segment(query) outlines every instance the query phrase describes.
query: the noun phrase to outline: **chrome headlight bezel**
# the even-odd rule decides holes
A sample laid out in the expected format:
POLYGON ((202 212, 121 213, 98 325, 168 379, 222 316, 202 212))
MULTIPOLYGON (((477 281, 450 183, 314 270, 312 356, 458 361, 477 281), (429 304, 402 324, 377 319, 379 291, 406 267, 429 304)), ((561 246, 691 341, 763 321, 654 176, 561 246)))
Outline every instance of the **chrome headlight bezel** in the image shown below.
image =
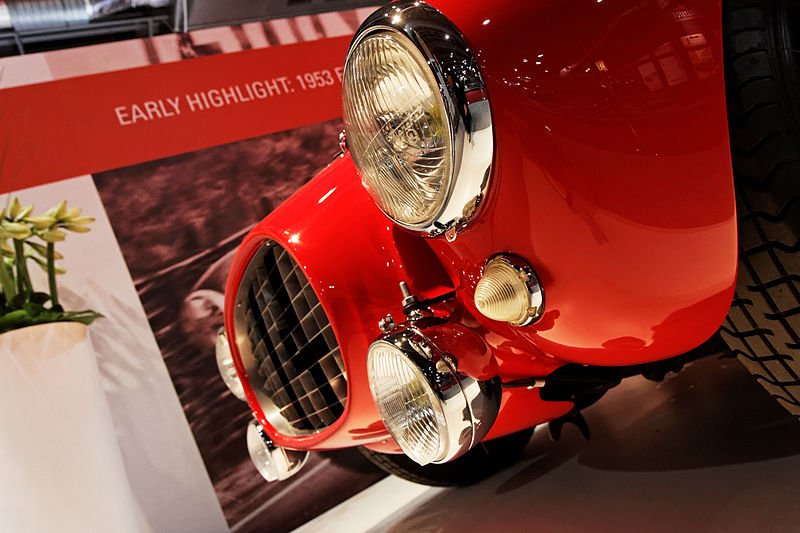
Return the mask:
MULTIPOLYGON (((357 32, 350 46, 345 64, 345 80, 353 52, 365 38, 377 32, 393 32, 409 40, 425 59, 437 83, 443 102, 450 133, 451 174, 447 188, 443 191, 444 201, 436 213, 423 222, 415 224, 406 223, 385 213, 394 222, 405 229, 431 237, 446 235, 450 240, 476 216, 488 190, 493 152, 493 136, 491 114, 485 86, 476 61, 465 38, 454 24, 436 9, 419 1, 400 1, 380 9, 367 18, 357 32)), ((348 98, 344 89, 342 98, 348 98)))
POLYGON ((430 324, 440 323, 440 319, 431 317, 411 323, 405 323, 389 333, 382 335, 371 344, 366 357, 371 390, 376 404, 389 433, 408 456, 420 464, 445 463, 462 455, 480 442, 487 434, 499 412, 501 389, 499 378, 480 381, 458 371, 455 356, 445 353, 424 334, 424 328, 430 324), (443 443, 435 457, 420 462, 419 456, 383 416, 380 400, 376 394, 376 386, 370 369, 373 347, 387 345, 397 351, 397 357, 404 357, 425 379, 424 384, 438 403, 439 420, 440 424, 437 428, 439 441, 443 443))

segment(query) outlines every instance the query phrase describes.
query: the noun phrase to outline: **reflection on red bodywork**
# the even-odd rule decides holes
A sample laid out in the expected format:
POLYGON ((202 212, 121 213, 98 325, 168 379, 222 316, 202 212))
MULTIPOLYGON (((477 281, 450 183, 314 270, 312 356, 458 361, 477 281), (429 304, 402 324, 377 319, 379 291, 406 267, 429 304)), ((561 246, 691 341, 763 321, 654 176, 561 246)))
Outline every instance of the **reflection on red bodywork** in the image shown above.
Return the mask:
MULTIPOLYGON (((376 322, 388 313, 402 320, 399 281, 407 281, 414 293, 428 298, 456 288, 457 300, 436 308, 464 326, 464 344, 478 339, 475 349, 456 354, 460 369, 479 378, 497 373, 504 380, 546 375, 566 362, 600 365, 628 365, 672 357, 698 346, 717 330, 730 305, 736 273, 736 225, 722 76, 720 2, 703 0, 676 5, 668 0, 555 2, 540 0, 523 4, 509 0, 468 5, 454 0, 432 2, 462 30, 477 57, 487 86, 494 121, 495 151, 491 187, 478 219, 451 244, 444 239, 423 239, 396 228, 381 214, 360 184, 357 172, 346 154, 261 223, 244 242, 228 282, 228 303, 256 246, 268 235, 292 253, 316 290, 340 342, 347 369, 349 393, 345 413, 334 425, 317 435, 291 439, 270 431, 278 444, 308 448, 329 448, 364 443, 376 449, 397 451, 380 422, 369 391, 365 366, 367 346, 379 333, 376 322), (536 324, 519 328, 487 320, 476 311, 471 298, 487 258, 502 251, 525 257, 538 274, 545 292, 545 313, 536 324)), ((496 437, 564 415, 572 404, 541 401, 537 390, 514 389, 504 391, 501 412, 488 437, 496 437)), ((226 307, 226 328, 232 333, 232 309, 226 307)), ((264 424, 263 414, 251 394, 251 406, 264 424)))
POLYGON ((478 58, 490 98, 495 129, 495 158, 492 187, 478 221, 452 244, 432 239, 431 245, 460 289, 460 299, 468 309, 486 256, 507 250, 528 259, 540 277, 545 293, 545 318, 528 328, 503 327, 478 319, 506 338, 532 344, 549 355, 568 361, 604 365, 641 363, 680 354, 702 343, 717 329, 729 308, 735 278, 736 250, 735 213, 722 76, 720 2, 706 0, 678 5, 666 0, 615 2, 527 2, 524 9, 510 0, 469 6, 450 0, 433 3, 463 31, 478 58))

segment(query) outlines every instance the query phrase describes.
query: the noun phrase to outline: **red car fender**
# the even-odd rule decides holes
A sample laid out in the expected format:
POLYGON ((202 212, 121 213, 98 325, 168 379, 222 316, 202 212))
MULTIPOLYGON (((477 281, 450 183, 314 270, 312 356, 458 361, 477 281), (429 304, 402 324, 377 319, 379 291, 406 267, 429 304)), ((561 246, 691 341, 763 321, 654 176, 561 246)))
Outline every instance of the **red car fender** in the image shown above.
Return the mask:
MULTIPOLYGON (((248 401, 256 417, 278 445, 307 449, 327 449, 373 442, 380 449, 396 449, 380 419, 371 396, 366 370, 366 356, 369 345, 379 334, 378 321, 390 312, 398 322, 403 320, 399 281, 407 281, 416 294, 424 298, 438 296, 453 289, 426 240, 399 229, 385 219, 361 185, 349 155, 337 160, 256 226, 245 238, 236 255, 226 286, 225 325, 229 338, 236 338, 233 324, 235 295, 250 259, 265 240, 272 239, 284 247, 302 267, 330 320, 340 346, 347 374, 348 396, 344 413, 333 425, 318 434, 298 437, 281 436, 268 422, 253 391, 238 350, 238 342, 249 342, 245 339, 230 343, 234 363, 243 384, 248 401)), ((534 405, 510 400, 526 390, 505 391, 501 403, 501 412, 508 406, 521 412, 507 412, 513 427, 529 427, 565 413, 572 404, 555 402, 545 403, 534 393, 534 405)), ((524 351, 501 348, 497 351, 501 359, 511 360, 510 368, 522 367, 524 374, 546 375, 559 366, 548 360, 538 361, 524 351)), ((460 357, 466 368, 486 367, 485 353, 469 352, 460 357), (477 360, 473 365, 468 361, 471 356, 477 360)), ((456 317, 460 316, 458 310, 450 309, 456 317)))
MULTIPOLYGON (((311 450, 363 444, 382 451, 398 451, 381 423, 370 394, 365 364, 368 345, 378 334, 377 321, 389 312, 402 321, 399 281, 407 281, 415 294, 430 298, 455 287, 458 300, 439 309, 475 332, 487 345, 502 380, 546 375, 566 362, 600 365, 628 365, 667 358, 693 349, 715 332, 730 306, 736 271, 736 225, 722 76, 719 2, 700 0, 678 10, 631 2, 497 2, 472 6, 445 0, 433 3, 461 29, 477 57, 486 83, 494 120, 495 154, 489 190, 477 219, 451 243, 442 238, 426 239, 398 229, 379 211, 361 185, 349 155, 337 160, 255 228, 238 251, 227 285, 225 319, 229 337, 233 332, 233 297, 250 257, 267 237, 279 242, 303 268, 332 324, 342 351, 348 378, 348 399, 343 416, 319 434, 291 438, 277 433, 267 423, 244 372, 235 342, 231 343, 234 359, 255 415, 279 445, 311 450), (487 258, 499 252, 512 252, 526 259, 536 270, 545 292, 545 315, 534 325, 519 328, 485 319, 473 307, 473 292, 487 258)), ((537 390, 504 390, 500 413, 487 439, 559 417, 570 409, 571 403, 541 401, 537 390)))
POLYGON ((458 26, 470 44, 485 81, 493 115, 495 150, 491 186, 478 219, 452 243, 437 238, 430 241, 457 288, 460 301, 485 325, 506 339, 523 340, 560 360, 595 365, 625 365, 653 361, 684 353, 705 341, 717 330, 728 310, 734 290, 737 259, 735 207, 724 94, 720 1, 695 0, 673 9, 673 3, 601 0, 468 3, 452 0, 430 2, 458 26), (545 314, 539 322, 521 329, 492 322, 475 313, 472 297, 486 259, 497 252, 512 252, 525 258, 537 272, 545 292, 545 314))

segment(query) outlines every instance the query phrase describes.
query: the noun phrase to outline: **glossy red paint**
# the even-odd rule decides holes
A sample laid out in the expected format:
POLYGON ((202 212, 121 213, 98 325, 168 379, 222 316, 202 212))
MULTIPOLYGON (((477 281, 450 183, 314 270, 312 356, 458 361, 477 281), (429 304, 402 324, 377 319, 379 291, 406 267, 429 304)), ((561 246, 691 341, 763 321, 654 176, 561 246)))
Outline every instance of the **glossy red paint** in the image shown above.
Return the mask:
MULTIPOLYGON (((346 156, 340 158, 262 221, 244 240, 235 257, 226 287, 225 326, 230 340, 235 338, 233 321, 235 293, 251 257, 265 240, 272 239, 288 250, 304 270, 330 320, 340 346, 348 377, 348 398, 344 414, 331 427, 316 435, 292 437, 279 434, 267 421, 255 395, 241 360, 236 342, 231 342, 234 362, 243 383, 249 404, 257 418, 278 445, 306 449, 326 449, 374 442, 380 448, 388 436, 372 400, 366 373, 366 356, 368 345, 381 333, 376 324, 389 312, 399 321, 403 320, 399 281, 408 281, 413 292, 426 299, 453 290, 449 279, 425 240, 397 228, 379 211, 361 185, 351 159, 346 156)), ((459 356, 459 364, 488 376, 497 374, 495 360, 481 340, 487 332, 473 320, 464 320, 458 306, 444 305, 438 311, 462 320, 464 326, 455 325, 446 331, 459 330, 452 340, 446 341, 453 351, 471 350, 459 356), (482 350, 472 351, 472 346, 483 344, 482 350)), ((564 413, 568 408, 539 400, 508 415, 531 426, 564 413)), ((500 359, 516 362, 516 366, 539 376, 551 372, 557 365, 532 361, 525 352, 498 349, 500 359)), ((518 377, 517 371, 506 379, 518 377)))
POLYGON ((436 238, 430 242, 458 289, 462 304, 503 342, 530 344, 548 355, 566 361, 600 365, 634 364, 678 355, 698 345, 715 332, 730 306, 736 274, 736 225, 723 87, 720 2, 705 0, 677 3, 662 1, 555 1, 468 3, 452 0, 431 1, 462 30, 477 58, 487 86, 495 130, 495 156, 491 188, 478 220, 452 244, 436 238), (526 258, 538 273, 545 291, 545 315, 539 323, 520 329, 493 323, 473 311, 472 296, 486 257, 506 250, 526 258))
MULTIPOLYGON (((499 375, 504 381, 548 374, 567 361, 598 365, 627 365, 672 357, 699 345, 717 329, 731 302, 736 268, 735 214, 722 80, 719 2, 704 0, 688 2, 676 10, 669 1, 536 1, 523 4, 506 0, 469 5, 453 0, 431 2, 462 30, 478 58, 487 86, 495 127, 495 155, 491 187, 477 220, 452 243, 414 236, 390 224, 363 189, 349 155, 340 158, 255 228, 240 248, 227 285, 226 328, 232 335, 232 296, 251 256, 266 238, 274 239, 302 265, 330 319, 341 347, 348 375, 348 401, 344 415, 330 428, 314 436, 292 438, 277 434, 266 422, 244 374, 245 391, 256 415, 279 446, 321 449, 363 444, 380 451, 398 451, 379 419, 369 391, 365 365, 367 346, 378 334, 377 321, 387 313, 402 318, 398 281, 407 281, 416 295, 435 296, 455 286, 458 299, 437 308, 470 331, 468 342, 478 341, 478 349, 458 357, 460 369, 475 376, 499 375), (471 301, 486 258, 503 250, 522 256, 536 269, 545 291, 545 313, 537 323, 520 329, 483 318, 471 301)), ((542 402, 536 390, 504 390, 500 414, 487 439, 554 419, 569 410, 571 403, 542 402)), ((237 371, 244 373, 236 348, 232 343, 237 371)))

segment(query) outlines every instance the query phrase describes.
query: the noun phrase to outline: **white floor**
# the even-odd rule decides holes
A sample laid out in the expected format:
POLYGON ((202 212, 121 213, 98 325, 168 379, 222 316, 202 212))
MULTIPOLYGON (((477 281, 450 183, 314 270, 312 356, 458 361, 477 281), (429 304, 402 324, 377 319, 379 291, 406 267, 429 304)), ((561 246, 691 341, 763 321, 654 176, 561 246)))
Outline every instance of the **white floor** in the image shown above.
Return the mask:
POLYGON ((539 427, 518 464, 477 485, 460 490, 423 487, 390 476, 295 531, 299 533, 336 532, 445 533, 449 532, 588 531, 688 531, 741 532, 800 531, 800 422, 786 414, 734 360, 710 358, 691 364, 683 373, 658 384, 639 378, 629 379, 585 412, 593 435, 589 443, 582 440, 575 428, 566 427, 561 442, 552 442, 546 429, 539 427))

